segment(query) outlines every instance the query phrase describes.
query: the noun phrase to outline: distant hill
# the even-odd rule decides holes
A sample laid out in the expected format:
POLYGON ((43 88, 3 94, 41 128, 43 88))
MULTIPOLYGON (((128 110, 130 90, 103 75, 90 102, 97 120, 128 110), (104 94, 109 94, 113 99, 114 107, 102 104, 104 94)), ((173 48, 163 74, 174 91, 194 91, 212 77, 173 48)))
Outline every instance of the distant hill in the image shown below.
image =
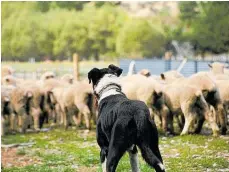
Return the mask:
POLYGON ((124 8, 125 10, 129 12, 130 15, 141 17, 145 17, 156 16, 160 14, 168 15, 172 17, 176 17, 179 13, 179 9, 178 4, 180 2, 167 1, 169 2, 133 2, 135 1, 130 2, 126 1, 122 1, 120 4, 120 6, 124 8))

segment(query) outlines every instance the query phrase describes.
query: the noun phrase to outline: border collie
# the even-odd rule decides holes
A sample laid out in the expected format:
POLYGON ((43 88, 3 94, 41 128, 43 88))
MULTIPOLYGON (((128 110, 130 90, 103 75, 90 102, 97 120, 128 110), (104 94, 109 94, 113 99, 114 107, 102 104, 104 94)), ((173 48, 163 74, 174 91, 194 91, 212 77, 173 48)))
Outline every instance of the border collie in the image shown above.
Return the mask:
POLYGON ((98 111, 99 113, 96 132, 97 136, 97 142, 101 149, 100 156, 103 172, 115 172, 119 161, 125 152, 128 151, 132 170, 134 172, 140 172, 138 161, 137 152, 137 147, 139 148, 145 161, 158 172, 165 172, 161 155, 158 146, 158 132, 155 123, 150 118, 150 113, 146 104, 141 101, 133 100, 128 99, 121 90, 118 77, 122 74, 122 69, 113 65, 109 65, 109 67, 101 69, 93 68, 88 74, 89 84, 92 81, 94 93, 98 101, 98 111))

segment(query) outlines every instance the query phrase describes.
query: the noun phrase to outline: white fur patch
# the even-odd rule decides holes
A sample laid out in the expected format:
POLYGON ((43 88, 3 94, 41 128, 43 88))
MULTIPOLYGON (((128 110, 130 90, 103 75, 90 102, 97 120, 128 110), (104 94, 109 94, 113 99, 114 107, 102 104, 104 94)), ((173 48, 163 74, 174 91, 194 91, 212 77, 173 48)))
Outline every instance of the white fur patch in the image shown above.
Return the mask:
POLYGON ((165 170, 164 165, 162 163, 158 163, 158 166, 162 169, 160 170, 165 170))
POLYGON ((140 172, 139 163, 138 158, 138 154, 137 153, 135 154, 131 154, 133 153, 129 152, 129 157, 132 170, 132 172, 140 172))
MULTIPOLYGON (((99 94, 103 88, 104 89, 107 86, 111 84, 116 84, 120 85, 118 77, 114 75, 110 74, 105 74, 103 78, 101 78, 99 82, 95 87, 94 89, 95 93, 99 94)), ((112 86, 114 87, 113 90, 111 85, 110 87, 112 88, 107 91, 103 93, 101 94, 103 95, 99 95, 100 97, 99 101, 97 102, 100 103, 100 101, 106 97, 113 95, 120 94, 120 92, 116 91, 117 86, 112 86)))
POLYGON ((102 170, 103 172, 107 172, 106 169, 106 161, 107 161, 105 156, 105 159, 103 163, 102 164, 102 170))

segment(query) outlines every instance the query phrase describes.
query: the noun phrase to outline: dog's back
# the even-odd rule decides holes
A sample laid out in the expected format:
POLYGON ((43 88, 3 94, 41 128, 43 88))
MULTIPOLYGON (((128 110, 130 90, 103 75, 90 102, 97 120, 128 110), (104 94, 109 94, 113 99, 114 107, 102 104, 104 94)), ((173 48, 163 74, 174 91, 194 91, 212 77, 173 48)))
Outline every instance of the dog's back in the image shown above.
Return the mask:
POLYGON ((99 113, 100 115, 98 123, 102 123, 103 130, 109 138, 109 145, 113 145, 113 152, 121 154, 128 150, 136 144, 140 149, 143 157, 148 164, 153 167, 159 171, 163 171, 162 159, 158 147, 158 135, 155 123, 150 119, 150 113, 147 107, 144 102, 135 100, 131 100, 127 99, 125 95, 114 95, 106 98, 101 101, 99 108, 99 113))

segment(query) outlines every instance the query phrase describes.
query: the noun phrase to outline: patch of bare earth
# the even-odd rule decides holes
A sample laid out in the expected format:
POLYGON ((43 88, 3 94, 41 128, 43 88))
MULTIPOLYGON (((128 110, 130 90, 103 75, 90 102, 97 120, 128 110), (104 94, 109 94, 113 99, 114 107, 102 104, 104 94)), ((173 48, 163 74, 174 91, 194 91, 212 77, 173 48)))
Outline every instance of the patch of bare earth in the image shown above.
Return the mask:
POLYGON ((78 168, 77 171, 80 172, 96 172, 97 170, 97 168, 95 167, 88 167, 82 166, 78 168))
POLYGON ((38 158, 27 156, 29 155, 18 155, 17 153, 17 149, 19 148, 2 148, 1 151, 1 161, 3 168, 16 167, 22 167, 35 164, 41 164, 41 162, 38 158))

